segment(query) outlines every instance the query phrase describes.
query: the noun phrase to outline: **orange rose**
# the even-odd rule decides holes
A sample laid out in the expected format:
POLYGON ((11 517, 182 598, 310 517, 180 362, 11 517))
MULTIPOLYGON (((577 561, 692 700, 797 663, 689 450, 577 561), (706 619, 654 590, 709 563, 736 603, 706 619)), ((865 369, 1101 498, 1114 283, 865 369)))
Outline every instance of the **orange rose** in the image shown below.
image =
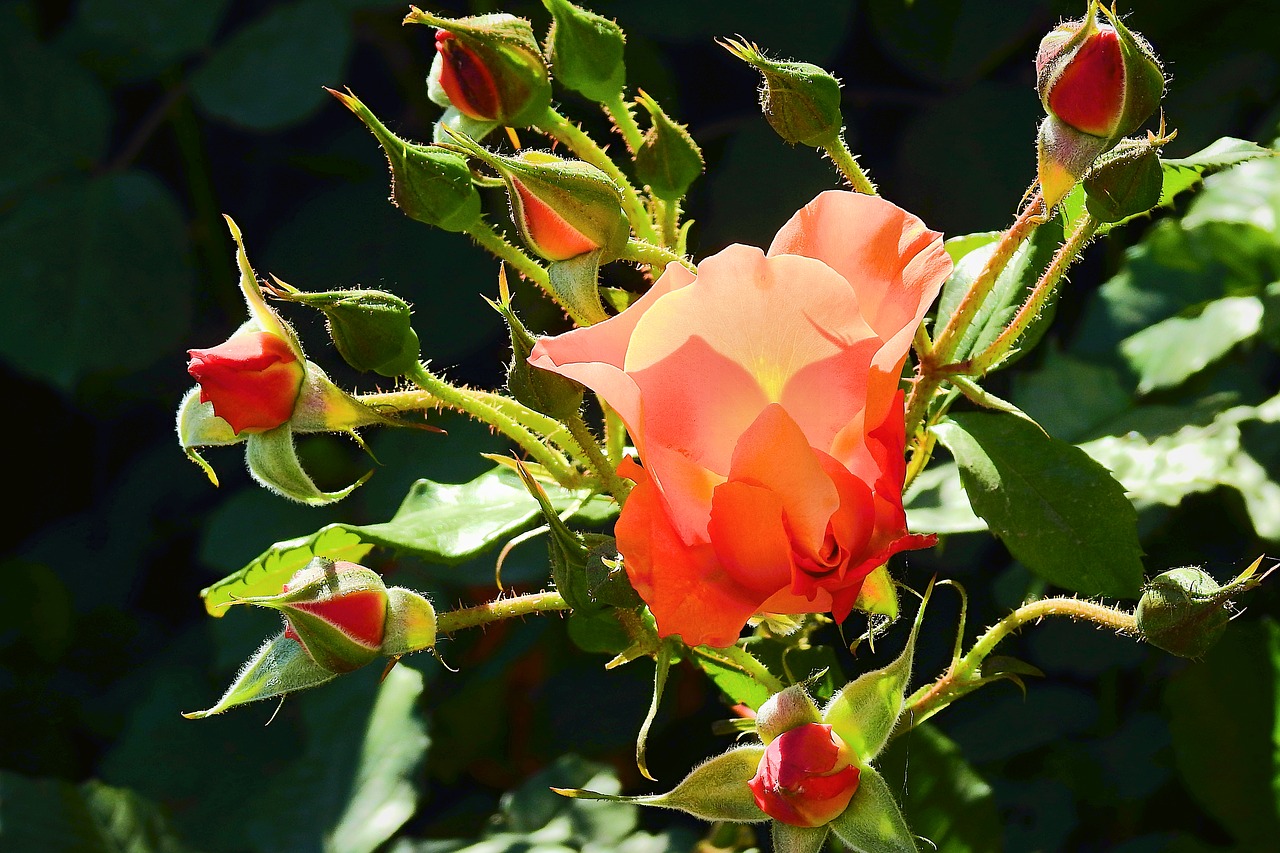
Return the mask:
POLYGON ((768 253, 737 244, 703 261, 696 275, 674 264, 634 306, 605 322, 539 341, 529 362, 582 382, 610 403, 627 425, 644 467, 626 459, 618 471, 637 482, 616 525, 617 543, 630 579, 655 616, 661 634, 680 635, 687 644, 730 645, 754 613, 832 612, 838 621, 848 616, 866 575, 898 551, 929 546, 934 538, 907 534, 901 496, 905 470, 903 398, 897 386, 914 332, 952 267, 940 238, 917 218, 878 197, 827 191, 798 213, 781 229, 768 253))
POLYGON ((239 332, 223 343, 213 348, 187 350, 190 358, 188 372, 201 385, 200 402, 213 404, 215 414, 229 423, 235 434, 263 432, 279 426, 289 420, 293 413, 303 384, 305 369, 290 343, 273 332, 255 330, 239 332))

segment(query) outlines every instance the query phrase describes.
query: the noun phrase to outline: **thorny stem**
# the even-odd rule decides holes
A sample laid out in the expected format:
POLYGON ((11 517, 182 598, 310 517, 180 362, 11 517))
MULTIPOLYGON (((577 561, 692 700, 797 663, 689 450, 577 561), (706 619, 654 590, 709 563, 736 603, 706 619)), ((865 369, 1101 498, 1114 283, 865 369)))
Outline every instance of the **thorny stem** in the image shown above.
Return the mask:
POLYGON ((545 443, 519 422, 478 397, 475 392, 454 386, 427 370, 420 362, 406 377, 448 407, 461 411, 492 426, 512 440, 533 458, 543 465, 558 482, 569 489, 580 485, 581 475, 562 454, 545 443))
POLYGON ((522 250, 509 242, 490 225, 483 220, 479 220, 466 231, 482 247, 513 268, 523 276, 533 282, 539 287, 563 309, 578 326, 590 325, 596 321, 582 316, 571 306, 566 304, 559 298, 551 284, 548 270, 522 250))
POLYGON ((597 440, 587 426, 580 412, 567 419, 566 423, 573 437, 583 450, 591 467, 597 475, 605 489, 621 501, 630 491, 632 484, 627 480, 618 476, 615 471, 615 467, 604 454, 597 440))
POLYGON ((678 263, 692 272, 697 272, 696 266, 689 260, 661 246, 635 239, 629 239, 626 245, 623 259, 643 263, 655 268, 655 279, 669 263, 678 263))
POLYGON ((636 120, 634 114, 624 100, 622 90, 612 98, 602 103, 603 109, 625 141, 627 148, 633 157, 643 144, 643 133, 636 120))
POLYGON ((982 375, 1005 356, 1013 347, 1038 315, 1065 275, 1066 271, 1078 258, 1099 227, 1099 222, 1086 211, 1082 215, 1076 227, 1056 253, 1024 304, 1007 327, 988 348, 971 362, 971 375, 982 375))
POLYGON ((641 198, 626 176, 601 147, 587 134, 554 109, 548 107, 543 121, 536 127, 539 131, 551 136, 564 144, 580 158, 602 170, 617 184, 623 195, 625 209, 632 227, 640 238, 652 242, 658 241, 658 234, 651 218, 641 198))
POLYGON ((875 186, 858 163, 856 158, 849 149, 842 135, 837 133, 833 141, 822 146, 824 150, 832 160, 835 165, 856 192, 873 196, 878 194, 875 186))
POLYGON ((550 591, 497 599, 487 603, 454 611, 436 614, 436 629, 438 634, 450 634, 462 629, 483 626, 496 621, 537 614, 569 610, 570 606, 558 592, 550 591))
POLYGON ((679 253, 680 236, 679 231, 679 221, 681 214, 680 200, 670 200, 656 199, 655 204, 660 227, 663 245, 668 248, 673 249, 679 253))
POLYGON ((974 644, 968 653, 956 660, 938 680, 919 689, 906 700, 895 736, 909 730, 943 709, 955 699, 975 688, 980 677, 981 665, 1001 641, 1024 625, 1049 616, 1065 616, 1072 619, 1092 622, 1121 634, 1137 636, 1139 632, 1134 613, 1089 601, 1067 597, 1050 597, 1025 604, 989 628, 974 644))

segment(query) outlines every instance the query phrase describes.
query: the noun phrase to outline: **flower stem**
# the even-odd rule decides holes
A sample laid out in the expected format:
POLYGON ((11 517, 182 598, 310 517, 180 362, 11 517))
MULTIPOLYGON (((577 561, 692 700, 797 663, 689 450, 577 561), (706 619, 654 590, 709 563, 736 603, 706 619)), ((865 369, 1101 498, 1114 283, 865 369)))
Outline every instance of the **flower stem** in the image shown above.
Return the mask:
POLYGON ((956 699, 987 682, 981 675, 981 665, 1001 641, 1024 625, 1049 616, 1062 616, 1081 621, 1090 621, 1123 635, 1138 635, 1137 622, 1134 613, 1089 601, 1067 597, 1050 597, 1025 604, 989 628, 975 643, 968 653, 956 660, 938 680, 922 687, 907 698, 895 736, 909 730, 940 711, 956 699))
POLYGON ((587 134, 555 110, 549 107, 542 122, 538 124, 537 129, 561 142, 583 160, 600 169, 614 181, 622 192, 625 209, 633 229, 639 238, 652 242, 658 241, 658 234, 651 218, 641 198, 626 176, 601 147, 587 134))
POLYGON ((438 614, 436 624, 437 634, 450 634, 462 629, 482 626, 493 622, 516 617, 569 610, 570 606, 558 592, 550 591, 499 599, 481 605, 438 614))
POLYGON ((594 470, 606 490, 621 502, 632 487, 631 482, 617 475, 614 466, 605 455, 595 437, 587 426, 580 412, 567 419, 566 424, 573 437, 585 454, 590 467, 594 470))
POLYGON ((1096 233, 1099 223, 1087 211, 1082 214, 1076 227, 1068 238, 1058 250, 1025 302, 1009 325, 985 351, 971 361, 971 374, 977 376, 984 374, 1010 351, 1038 315, 1065 275, 1066 271, 1079 257, 1084 248, 1096 233))
POLYGON ((633 156, 639 150, 643 143, 643 133, 636 120, 633 112, 624 100, 621 89, 613 98, 602 103, 603 109, 623 138, 629 151, 633 156))
POLYGON ((477 243, 504 262, 511 265, 515 270, 541 288, 579 326, 591 325, 594 321, 583 316, 572 307, 561 300, 551 285, 549 273, 545 268, 526 253, 508 241, 484 220, 479 220, 466 231, 477 243))
POLYGON ((858 163, 856 158, 849 149, 841 133, 837 133, 832 142, 823 145, 824 150, 855 192, 874 196, 878 194, 875 186, 858 163))
POLYGON ((669 263, 678 263, 692 272, 697 273, 697 267, 689 260, 661 246, 635 239, 629 239, 626 245, 623 259, 640 262, 655 268, 655 279, 669 263))
POLYGON ((568 488, 580 486, 581 475, 562 454, 547 444, 519 422, 481 398, 481 393, 454 386, 427 370, 425 366, 420 363, 406 376, 419 387, 448 407, 461 411, 496 428, 518 445, 533 458, 543 465, 558 482, 568 488))

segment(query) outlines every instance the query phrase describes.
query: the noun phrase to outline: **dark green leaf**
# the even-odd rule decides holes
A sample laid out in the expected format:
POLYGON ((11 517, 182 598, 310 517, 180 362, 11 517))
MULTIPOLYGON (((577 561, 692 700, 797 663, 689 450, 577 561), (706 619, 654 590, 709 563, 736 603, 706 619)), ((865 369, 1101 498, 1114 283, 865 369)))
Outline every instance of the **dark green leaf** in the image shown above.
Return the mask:
POLYGON ((130 0, 84 0, 79 6, 74 26, 74 42, 84 47, 97 63, 118 75, 131 78, 158 73, 173 63, 208 46, 215 35, 229 0, 203 0, 193 3, 188 0, 151 0, 141 3, 130 0))
POLYGON ((1138 390, 1140 394, 1177 386, 1227 355, 1239 344, 1252 339, 1262 328, 1263 304, 1258 298, 1250 296, 1220 298, 1210 303, 1195 317, 1173 317, 1147 327, 1121 342, 1120 349, 1139 378, 1138 390))
POLYGON ((1203 663, 1191 665, 1170 682, 1165 692, 1177 766, 1187 790, 1212 815, 1224 825, 1245 849, 1269 849, 1280 834, 1280 802, 1275 795, 1274 780, 1280 771, 1280 732, 1277 728, 1277 674, 1280 670, 1280 627, 1270 619, 1262 622, 1231 626, 1219 644, 1210 651, 1203 663))
MULTIPOLYGON (((981 351, 998 337, 1022 305, 1062 241, 1061 224, 1055 219, 1037 228, 1031 237, 1014 255, 999 277, 962 338, 954 354, 955 360, 962 360, 981 351)), ((985 243, 971 235, 956 245, 956 250, 971 247, 957 262, 940 295, 935 328, 939 330, 958 307, 973 281, 977 279, 996 247, 994 242, 985 243)), ((1029 351, 1042 337, 1053 312, 1046 308, 1022 338, 1018 347, 1021 352, 1029 351)))
POLYGON ((902 797, 903 810, 913 831, 936 845, 936 849, 957 853, 994 853, 1002 849, 1003 825, 990 787, 965 759, 959 747, 931 724, 926 723, 895 740, 877 762, 879 771, 893 786, 905 781, 905 791, 902 797))
POLYGON ((127 789, 110 787, 95 780, 77 786, 59 779, 32 779, 0 770, 0 847, 8 853, 180 853, 187 849, 178 841, 159 807, 127 789))
POLYGON ((1132 401, 1116 370, 1052 350, 1045 354, 1038 371, 1032 372, 1018 372, 1013 378, 1013 401, 1050 434, 1064 441, 1076 442, 1097 435, 1096 430, 1108 420, 1130 408, 1132 401))
MULTIPOLYGON (((111 111, 107 96, 92 76, 50 46, 39 43, 18 13, 21 4, 6 4, 0 11, 0 77, 4 82, 0 103, 0 181, 0 196, 67 170, 88 167, 104 155, 109 136, 111 111)), ((65 238, 70 230, 62 230, 56 235, 65 238)))
POLYGON ((339 10, 328 0, 303 0, 273 8, 230 37, 191 78, 194 96, 203 109, 215 117, 256 130, 280 128, 303 119, 329 99, 321 87, 338 83, 350 48, 351 31, 339 10))
POLYGON ((1014 556, 1047 581, 1083 594, 1136 598, 1142 583, 1141 549, 1138 541, 1135 511, 1122 488, 1103 467, 1078 448, 1051 438, 1023 419, 1001 414, 964 413, 954 415, 936 429, 939 437, 956 458, 972 508, 1004 542, 1014 556))
POLYGON ((83 182, 68 182, 53 190, 26 198, 0 224, 0 279, 6 283, 6 307, 0 314, 0 354, 22 372, 70 390, 85 375, 138 370, 165 356, 181 364, 181 349, 190 311, 191 272, 186 262, 186 240, 182 213, 171 193, 148 174, 128 171, 83 182))

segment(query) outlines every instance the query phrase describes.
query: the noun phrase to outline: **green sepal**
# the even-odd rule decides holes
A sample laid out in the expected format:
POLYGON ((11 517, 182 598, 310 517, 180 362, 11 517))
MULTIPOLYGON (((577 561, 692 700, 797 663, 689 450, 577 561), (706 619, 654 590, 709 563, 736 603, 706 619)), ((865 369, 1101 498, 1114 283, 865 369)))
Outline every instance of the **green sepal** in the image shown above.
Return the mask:
POLYGON ((207 710, 182 714, 189 719, 198 719, 222 713, 234 707, 256 701, 281 696, 320 685, 336 678, 338 674, 322 668, 310 658, 299 642, 287 637, 282 634, 264 643, 245 665, 226 692, 216 704, 207 710))
POLYGON ((898 618, 900 610, 896 585, 890 575, 886 564, 875 568, 864 580, 858 596, 853 605, 854 609, 867 613, 885 617, 891 622, 898 618))
POLYGON ((341 432, 355 437, 354 430, 366 426, 398 426, 402 423, 387 416, 336 386, 319 366, 308 360, 304 365, 305 371, 303 385, 292 416, 288 424, 295 432, 302 434, 320 432, 341 432))
POLYGON ((391 174, 391 200, 406 216, 451 232, 465 231, 476 223, 481 215, 481 199, 471 181, 471 174, 464 157, 436 146, 425 146, 407 142, 394 134, 353 94, 328 90, 360 119, 373 134, 386 154, 391 174))
POLYGON ((383 655, 394 657, 435 647, 437 635, 435 610, 429 600, 414 591, 399 587, 392 587, 387 589, 388 597, 388 615, 382 650, 383 655))
POLYGON ((905 647, 898 657, 883 668, 865 673, 836 693, 823 711, 822 722, 832 725, 834 730, 853 750, 863 763, 873 761, 885 746, 903 710, 905 693, 911 674, 915 644, 933 585, 931 581, 923 597, 905 647))
POLYGON ((453 106, 448 106, 433 126, 432 140, 433 144, 445 144, 450 142, 455 135, 463 135, 478 141, 482 140, 494 130, 501 126, 499 122, 485 121, 472 118, 453 106))
POLYGON ((199 465, 214 485, 219 486, 218 478, 212 468, 194 448, 200 447, 233 445, 244 441, 248 434, 236 435, 229 423, 215 415, 212 403, 200 403, 201 388, 196 385, 186 393, 179 405, 176 420, 176 427, 182 449, 192 461, 199 465))
POLYGON ((495 117, 498 123, 514 127, 528 127, 541 120, 550 106, 552 93, 549 74, 529 21, 506 13, 496 13, 452 19, 438 17, 411 6, 403 22, 428 25, 448 31, 460 39, 479 56, 492 76, 499 90, 502 114, 495 117))
POLYGON ((653 97, 641 91, 636 99, 649 112, 651 124, 634 156, 636 175, 640 182, 648 186, 657 197, 667 201, 677 201, 685 195, 692 184, 703 172, 705 166, 702 153, 685 126, 672 121, 653 97))
POLYGON ((622 558, 617 548, 616 541, 613 536, 601 536, 593 541, 587 538, 589 550, 584 570, 587 594, 591 601, 600 605, 621 608, 636 608, 644 603, 631 583, 624 567, 622 558))
POLYGON ((797 684, 786 688, 770 697, 758 710, 756 716, 756 730, 762 742, 766 746, 782 733, 806 724, 823 722, 822 715, 803 685, 797 684))
POLYGON ((599 287, 599 273, 604 249, 598 249, 566 260, 553 262, 547 266, 552 291, 556 294, 557 300, 583 322, 589 324, 609 319, 601 301, 599 287))
POLYGON ((1128 217, 1144 214, 1160 203, 1164 180, 1158 145, 1149 140, 1125 140, 1099 160, 1083 181, 1087 210, 1094 219, 1104 223, 1116 223, 1128 217))
POLYGON ((889 786, 876 770, 863 764, 860 768, 858 788, 845 811, 830 823, 829 827, 848 848, 856 853, 919 853, 915 835, 910 830, 889 786))
POLYGON ((583 535, 569 529, 556 511, 545 491, 525 465, 519 463, 517 471, 525 487, 538 503, 549 531, 548 544, 552 578, 557 590, 574 610, 591 609, 593 604, 588 596, 585 569, 590 550, 583 535))
POLYGON ((582 404, 585 387, 575 381, 529 364, 528 360, 536 341, 515 313, 510 301, 503 278, 500 301, 486 300, 503 318, 509 330, 512 348, 512 355, 507 374, 507 387, 513 397, 526 406, 560 420, 576 416, 582 404))
POLYGON ((624 32, 616 22, 564 0, 543 0, 543 4, 552 15, 553 22, 546 40, 546 54, 556 81, 593 101, 604 103, 617 99, 625 86, 624 32))
POLYGON ((653 692, 650 705, 637 735, 636 750, 636 762, 638 770, 647 779, 654 780, 647 766, 647 745, 648 735, 657 714, 666 685, 677 641, 668 638, 662 641, 655 658, 655 672, 653 692))
POLYGON ((1050 114, 1041 123, 1038 134, 1037 143, 1038 178, 1046 209, 1051 209, 1061 201, 1086 174, 1099 156, 1109 149, 1113 143, 1110 139, 1091 135, 1075 129, 1050 114))
POLYGON ((771 824, 771 839, 773 853, 821 853, 831 828, 827 825, 815 827, 794 826, 775 820, 771 824))
POLYGON ((416 366, 420 353, 419 339, 411 324, 411 307, 407 302, 394 294, 381 290, 359 289, 319 292, 302 292, 276 279, 277 298, 306 305, 324 313, 329 334, 339 353, 350 366, 362 372, 372 371, 389 378, 395 378, 406 374, 416 366))
POLYGON ((1123 115, 1113 138, 1119 138, 1134 132, 1155 113, 1163 97, 1166 82, 1160 62, 1145 39, 1129 30, 1114 10, 1099 3, 1099 8, 1117 32, 1124 68, 1125 79, 1124 84, 1125 95, 1123 115))
POLYGON ((330 492, 319 489, 303 469, 297 456, 290 424, 285 424, 266 432, 249 435, 246 441, 246 459, 249 470, 255 481, 272 491, 290 499, 314 506, 329 504, 344 498, 361 485, 371 476, 372 470, 346 488, 330 492))
POLYGON ((821 147, 835 143, 843 126, 841 107, 840 82, 827 71, 811 63, 778 61, 766 57, 754 43, 727 38, 721 44, 733 54, 759 71, 763 78, 760 94, 760 106, 771 127, 790 145, 798 143, 814 147, 821 147))
POLYGON ((744 745, 712 758, 697 767, 671 791, 665 794, 638 796, 612 795, 578 789, 551 788, 557 793, 570 798, 612 801, 679 810, 704 820, 743 823, 761 822, 770 819, 756 804, 748 783, 755 774, 765 747, 757 745, 744 745))

